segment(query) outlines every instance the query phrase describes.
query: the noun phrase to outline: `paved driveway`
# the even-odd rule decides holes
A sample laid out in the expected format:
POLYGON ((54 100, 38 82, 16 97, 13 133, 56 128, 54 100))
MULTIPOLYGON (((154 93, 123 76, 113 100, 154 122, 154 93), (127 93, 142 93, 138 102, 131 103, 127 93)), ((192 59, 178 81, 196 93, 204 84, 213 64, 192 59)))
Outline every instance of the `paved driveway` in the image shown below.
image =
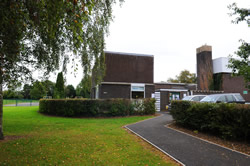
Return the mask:
POLYGON ((129 129, 153 144, 185 165, 190 166, 250 166, 250 156, 235 152, 207 142, 201 140, 165 127, 166 124, 171 123, 173 117, 167 113, 163 113, 161 116, 126 126, 129 129))

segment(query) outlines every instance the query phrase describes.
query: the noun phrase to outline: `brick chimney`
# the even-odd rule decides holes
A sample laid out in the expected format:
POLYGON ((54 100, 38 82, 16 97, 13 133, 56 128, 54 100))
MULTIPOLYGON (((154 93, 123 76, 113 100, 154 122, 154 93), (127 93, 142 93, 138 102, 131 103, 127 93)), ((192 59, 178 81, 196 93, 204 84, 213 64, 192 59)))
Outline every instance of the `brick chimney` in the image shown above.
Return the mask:
POLYGON ((213 71, 212 54, 212 47, 207 45, 204 45, 196 49, 197 68, 197 80, 198 90, 211 90, 209 89, 213 82, 213 71))

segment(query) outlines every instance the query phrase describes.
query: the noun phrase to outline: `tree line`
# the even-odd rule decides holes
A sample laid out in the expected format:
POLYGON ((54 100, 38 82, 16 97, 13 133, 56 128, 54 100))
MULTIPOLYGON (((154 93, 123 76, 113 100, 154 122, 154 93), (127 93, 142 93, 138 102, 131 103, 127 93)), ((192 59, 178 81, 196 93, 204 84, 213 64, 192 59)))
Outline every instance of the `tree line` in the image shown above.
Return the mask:
POLYGON ((31 84, 24 84, 21 89, 20 87, 15 89, 13 88, 3 91, 3 98, 6 99, 33 99, 37 100, 42 98, 45 97, 58 99, 63 98, 74 98, 79 97, 86 98, 90 98, 91 88, 91 76, 89 75, 85 75, 81 81, 77 86, 76 88, 72 85, 65 85, 65 80, 61 71, 60 73, 58 73, 56 82, 53 82, 49 80, 41 81, 37 80, 35 81, 31 84))

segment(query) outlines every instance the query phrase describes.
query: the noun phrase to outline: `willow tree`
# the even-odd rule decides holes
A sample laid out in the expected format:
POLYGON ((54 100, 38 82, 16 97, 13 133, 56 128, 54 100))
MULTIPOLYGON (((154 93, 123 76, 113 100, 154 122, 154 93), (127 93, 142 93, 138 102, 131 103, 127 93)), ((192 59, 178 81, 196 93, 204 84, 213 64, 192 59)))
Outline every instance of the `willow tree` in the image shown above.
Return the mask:
POLYGON ((4 139, 2 122, 3 114, 3 104, 2 91, 4 86, 13 86, 22 81, 32 79, 32 70, 38 70, 43 71, 45 77, 51 72, 57 70, 62 65, 65 70, 68 62, 73 62, 78 58, 81 62, 85 73, 89 73, 92 64, 96 64, 97 68, 95 69, 100 71, 103 66, 104 35, 108 32, 108 27, 112 18, 112 5, 118 1, 124 1, 122 0, 37 0, 1 0, 0 3, 0 139, 4 139))

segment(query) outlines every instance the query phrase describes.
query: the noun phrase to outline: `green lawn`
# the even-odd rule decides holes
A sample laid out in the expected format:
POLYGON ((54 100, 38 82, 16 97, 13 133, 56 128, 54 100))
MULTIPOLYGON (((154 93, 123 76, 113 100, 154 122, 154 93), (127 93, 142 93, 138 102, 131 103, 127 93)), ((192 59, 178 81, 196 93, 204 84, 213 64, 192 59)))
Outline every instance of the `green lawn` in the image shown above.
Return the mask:
POLYGON ((131 165, 170 165, 157 154, 156 154, 149 149, 144 147, 137 141, 135 141, 135 137, 127 133, 122 127, 122 126, 145 119, 150 117, 135 117, 107 119, 82 119, 72 118, 50 117, 42 115, 37 112, 38 107, 4 107, 4 132, 7 140, 3 141, 0 141, 0 165, 83 165, 99 165, 108 166, 131 165), (19 139, 12 139, 17 137, 19 139))

